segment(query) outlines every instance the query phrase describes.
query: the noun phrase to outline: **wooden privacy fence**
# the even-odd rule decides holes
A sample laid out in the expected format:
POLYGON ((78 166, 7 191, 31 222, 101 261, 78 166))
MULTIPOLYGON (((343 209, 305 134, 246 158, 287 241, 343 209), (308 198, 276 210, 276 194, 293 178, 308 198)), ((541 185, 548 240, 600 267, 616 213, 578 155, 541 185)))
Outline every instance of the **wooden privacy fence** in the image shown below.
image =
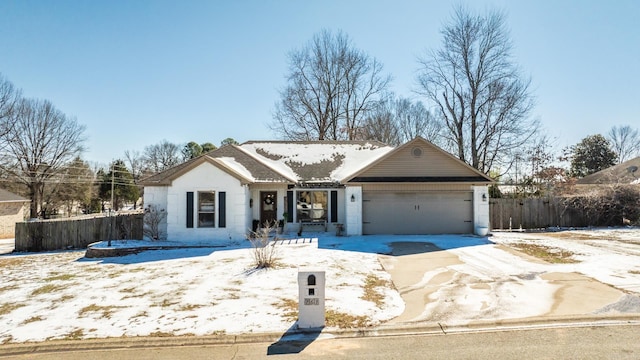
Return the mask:
POLYGON ((490 200, 490 216, 492 229, 518 229, 521 227, 524 229, 531 229, 551 227, 578 227, 589 226, 588 221, 584 215, 579 211, 568 207, 564 204, 564 198, 556 197, 550 198, 529 198, 521 199, 499 198, 490 200))
POLYGON ((59 220, 47 220, 16 223, 15 234, 15 250, 32 252, 71 249, 82 249, 94 242, 121 239, 143 239, 143 213, 132 214, 75 219, 59 220))

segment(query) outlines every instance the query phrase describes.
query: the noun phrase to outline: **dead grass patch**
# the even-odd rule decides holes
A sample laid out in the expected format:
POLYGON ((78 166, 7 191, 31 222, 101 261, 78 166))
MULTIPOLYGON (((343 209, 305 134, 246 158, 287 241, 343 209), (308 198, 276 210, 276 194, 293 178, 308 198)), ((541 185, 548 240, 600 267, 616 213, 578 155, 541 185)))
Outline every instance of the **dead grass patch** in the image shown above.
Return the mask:
POLYGON ((74 299, 75 297, 74 295, 66 294, 59 298, 52 301, 52 303, 56 303, 65 302, 69 300, 74 299))
POLYGON ((640 275, 640 270, 629 270, 628 272, 631 274, 638 275, 640 275))
POLYGON ((298 318, 298 303, 296 300, 290 299, 281 298, 279 302, 271 304, 277 308, 284 310, 283 317, 289 321, 296 321, 298 318))
POLYGON ((515 244, 510 244, 510 246, 529 255, 543 260, 550 263, 563 264, 580 262, 572 258, 575 254, 573 252, 561 249, 554 248, 546 246, 528 243, 513 243, 515 244))
POLYGON ((2 341, 3 346, 4 345, 10 343, 13 341, 13 336, 9 335, 2 341))
POLYGON ((48 282, 53 281, 65 281, 70 280, 76 277, 76 275, 70 274, 55 274, 43 280, 48 282))
POLYGON ((110 319, 112 314, 113 314, 114 310, 120 308, 116 306, 101 306, 94 304, 85 307, 81 309, 78 313, 80 317, 84 316, 90 313, 96 313, 100 315, 99 318, 103 318, 110 319))
POLYGON ((325 325, 330 327, 347 328, 358 328, 367 327, 370 323, 369 317, 363 316, 355 316, 350 314, 338 312, 333 310, 327 310, 325 313, 325 325))
POLYGON ((148 317, 148 313, 146 311, 142 311, 135 315, 130 318, 131 319, 142 317, 148 317))
POLYGON ((202 307, 205 305, 197 304, 185 304, 187 305, 183 305, 178 308, 178 311, 191 311, 202 307))
POLYGON ((68 287, 64 285, 48 284, 44 285, 39 288, 34 290, 30 295, 34 296, 56 292, 64 289, 68 287))
MULTIPOLYGON (((326 310, 325 315, 325 325, 330 327, 347 328, 356 328, 365 327, 370 324, 369 318, 365 316, 356 316, 331 310, 326 310)), ((283 317, 289 321, 296 321, 298 318, 298 302, 295 300, 281 298, 280 302, 274 303, 272 305, 284 311, 283 317)))
POLYGON ((26 259, 22 257, 16 257, 12 258, 8 258, 2 259, 0 261, 0 268, 18 267, 19 266, 25 265, 28 263, 27 259, 26 259))
POLYGON ((122 297, 121 300, 124 300, 134 298, 140 298, 151 295, 153 293, 151 292, 144 292, 146 293, 129 294, 122 297))
POLYGON ((0 288, 0 293, 3 292, 17 289, 20 287, 16 284, 10 284, 12 285, 8 285, 1 287, 0 288))
POLYGON ((83 338, 84 336, 84 331, 81 329, 77 329, 75 330, 70 332, 65 335, 62 339, 63 340, 79 340, 83 338))
POLYGON ((158 331, 154 332, 153 332, 148 335, 150 337, 173 337, 174 335, 173 333, 158 331))
POLYGON ((580 240, 589 240, 600 239, 600 237, 593 235, 584 233, 580 233, 565 231, 561 231, 559 232, 555 232, 543 233, 542 235, 549 237, 557 238, 561 239, 580 240))
POLYGON ((7 314, 19 308, 24 306, 23 304, 11 303, 6 303, 1 305, 0 306, 0 316, 3 315, 7 314))
POLYGON ((234 300, 236 299, 240 299, 240 294, 239 296, 240 289, 232 288, 223 288, 222 290, 226 292, 228 297, 229 298, 234 300))
POLYGON ((22 325, 30 323, 44 320, 44 318, 40 316, 34 316, 30 318, 23 321, 22 325))
POLYGON ((166 298, 161 301, 162 302, 155 303, 149 306, 156 307, 160 307, 164 308, 169 307, 175 305, 179 303, 179 301, 167 299, 166 298))
POLYGON ((364 293, 361 297, 362 300, 369 301, 375 303, 378 308, 382 308, 384 304, 384 295, 377 289, 381 287, 385 288, 388 287, 390 282, 386 280, 378 278, 378 277, 370 273, 365 280, 364 293))
POLYGON ((125 273, 122 271, 117 271, 107 274, 107 277, 111 279, 116 278, 120 276, 125 273))

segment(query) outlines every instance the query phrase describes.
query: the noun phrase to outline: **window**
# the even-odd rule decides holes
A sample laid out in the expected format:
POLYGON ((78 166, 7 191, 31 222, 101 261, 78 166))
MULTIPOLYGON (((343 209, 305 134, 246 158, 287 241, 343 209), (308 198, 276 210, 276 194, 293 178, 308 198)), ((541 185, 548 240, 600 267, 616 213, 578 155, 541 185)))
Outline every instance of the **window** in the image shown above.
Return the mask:
POLYGON ((327 220, 328 198, 327 191, 299 191, 297 194, 297 221, 316 221, 327 220))
POLYGON ((198 227, 204 228, 215 227, 215 192, 198 192, 198 227))

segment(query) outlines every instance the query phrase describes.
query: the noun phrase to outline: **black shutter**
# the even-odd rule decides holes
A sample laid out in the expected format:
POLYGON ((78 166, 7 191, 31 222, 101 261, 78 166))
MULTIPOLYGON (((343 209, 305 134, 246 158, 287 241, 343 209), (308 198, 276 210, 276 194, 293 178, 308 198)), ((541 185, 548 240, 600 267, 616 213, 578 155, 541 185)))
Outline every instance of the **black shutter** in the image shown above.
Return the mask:
POLYGON ((294 206, 294 192, 292 191, 287 191, 287 203, 288 215, 286 221, 289 223, 293 222, 293 212, 296 210, 294 206))
POLYGON ((186 207, 186 227, 189 228, 193 228, 194 226, 194 193, 192 192, 187 192, 186 207))
POLYGON ((331 206, 331 215, 330 213, 332 223, 336 223, 338 220, 338 196, 337 191, 333 190, 334 191, 331 191, 330 199, 331 203, 330 208, 331 206))
POLYGON ((219 197, 218 202, 219 212, 218 227, 223 228, 227 227, 226 226, 226 192, 220 192, 218 193, 219 197))

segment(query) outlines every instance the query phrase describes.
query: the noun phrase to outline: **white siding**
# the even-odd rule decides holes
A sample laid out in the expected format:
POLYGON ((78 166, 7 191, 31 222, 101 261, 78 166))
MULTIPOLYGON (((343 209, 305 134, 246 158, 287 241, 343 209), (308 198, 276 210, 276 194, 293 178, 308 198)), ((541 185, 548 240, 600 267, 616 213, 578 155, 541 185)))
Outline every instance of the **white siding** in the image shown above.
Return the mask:
POLYGON ((344 205, 344 216, 346 220, 341 220, 345 225, 345 229, 346 235, 362 235, 362 188, 358 186, 346 186, 344 193, 344 198, 341 200, 344 205), (351 201, 352 195, 355 201, 351 201))
MULTIPOLYGON (((155 207, 159 210, 168 210, 167 205, 167 194, 168 186, 153 186, 149 187, 144 187, 144 195, 143 201, 145 208, 150 206, 155 207)), ((167 220, 165 219, 161 224, 160 222, 159 229, 161 234, 167 234, 167 220)))
POLYGON ((172 185, 167 190, 167 206, 169 210, 167 228, 169 240, 178 241, 183 240, 209 242, 244 239, 248 230, 252 225, 246 221, 251 217, 247 215, 249 207, 247 203, 249 189, 237 179, 209 163, 203 163, 173 181, 172 185), (215 222, 215 228, 197 228, 197 199, 199 191, 216 191, 215 222), (194 228, 186 228, 186 202, 187 192, 194 192, 194 228), (220 228, 218 222, 220 209, 219 204, 219 192, 226 192, 226 227, 220 228))
POLYGON ((489 205, 489 201, 488 186, 473 186, 474 196, 473 195, 474 203, 474 232, 480 235, 479 228, 485 228, 488 230, 490 226, 489 205))

